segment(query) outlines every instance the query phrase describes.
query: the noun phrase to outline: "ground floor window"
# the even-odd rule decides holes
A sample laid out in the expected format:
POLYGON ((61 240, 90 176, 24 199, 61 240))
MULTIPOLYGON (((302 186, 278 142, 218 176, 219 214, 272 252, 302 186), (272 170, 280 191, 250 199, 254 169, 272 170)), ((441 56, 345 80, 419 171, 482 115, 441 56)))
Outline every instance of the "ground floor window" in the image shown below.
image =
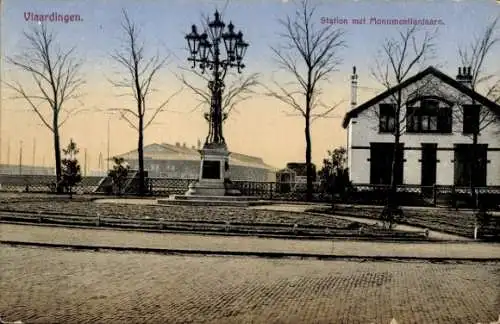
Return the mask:
POLYGON ((475 186, 486 186, 487 172, 487 144, 477 144, 475 154, 473 150, 474 146, 471 144, 456 144, 454 150, 454 184, 458 186, 470 186, 473 181, 475 186), (474 156, 476 161, 474 164, 474 156))
MULTIPOLYGON (((387 185, 391 184, 392 165, 394 154, 394 143, 370 143, 370 184, 380 184, 387 185)), ((395 181, 397 185, 402 184, 403 180, 403 168, 404 146, 403 144, 399 144, 396 154, 395 175, 395 181)))

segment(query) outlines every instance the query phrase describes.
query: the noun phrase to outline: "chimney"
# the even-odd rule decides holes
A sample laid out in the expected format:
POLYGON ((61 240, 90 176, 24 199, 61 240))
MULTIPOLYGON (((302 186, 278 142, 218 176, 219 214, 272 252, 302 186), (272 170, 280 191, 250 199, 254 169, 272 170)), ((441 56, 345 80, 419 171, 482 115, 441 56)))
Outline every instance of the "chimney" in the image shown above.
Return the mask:
POLYGON ((175 145, 176 147, 180 147, 180 142, 176 142, 175 145))
POLYGON ((458 73, 456 77, 456 80, 460 82, 462 81, 463 77, 462 73, 462 69, 460 66, 458 69, 458 73))
POLYGON ((186 144, 185 141, 182 145, 183 148, 186 148, 186 144))
POLYGON ((197 141, 197 149, 201 149, 201 142, 199 138, 197 141))
POLYGON ((191 147, 192 150, 196 150, 196 148, 194 145, 192 146, 191 147))
POLYGON ((356 72, 356 68, 357 67, 353 66, 353 71, 351 77, 351 108, 354 108, 357 104, 357 96, 358 80, 358 76, 356 72))
POLYGON ((470 88, 471 86, 472 88, 472 75, 471 68, 470 66, 468 67, 459 67, 458 72, 458 76, 457 74, 456 80, 462 84, 470 88))

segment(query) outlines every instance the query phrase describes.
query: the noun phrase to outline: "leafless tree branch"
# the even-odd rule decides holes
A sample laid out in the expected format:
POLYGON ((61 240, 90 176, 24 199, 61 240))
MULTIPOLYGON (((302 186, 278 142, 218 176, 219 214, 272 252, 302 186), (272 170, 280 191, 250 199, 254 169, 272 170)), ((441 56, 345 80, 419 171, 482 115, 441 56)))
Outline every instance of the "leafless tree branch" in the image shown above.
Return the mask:
MULTIPOLYGON (((434 56, 435 50, 435 39, 437 34, 437 30, 431 32, 422 30, 416 25, 400 31, 397 37, 389 38, 385 40, 375 61, 375 66, 371 71, 372 76, 387 90, 392 91, 391 95, 386 99, 386 103, 392 104, 394 109, 392 118, 394 125, 392 132, 394 147, 392 159, 391 174, 391 191, 387 201, 391 205, 397 205, 395 194, 397 186, 396 179, 396 173, 401 162, 396 157, 399 150, 400 139, 402 135, 407 129, 407 121, 414 116, 414 111, 408 109, 408 104, 413 100, 428 95, 432 95, 433 88, 436 86, 436 81, 431 75, 404 88, 400 88, 395 91, 390 90, 405 81, 411 75, 415 74, 421 70, 426 62, 434 56)), ((373 112, 379 121, 381 117, 378 112, 379 106, 375 104, 373 112)))
POLYGON ((273 81, 273 87, 264 86, 266 95, 276 99, 287 105, 295 114, 299 114, 304 117, 305 123, 306 156, 307 176, 307 200, 312 199, 312 180, 313 172, 311 162, 311 122, 316 119, 326 117, 334 111, 338 104, 330 105, 325 105, 320 101, 322 84, 329 81, 331 76, 342 62, 339 56, 340 51, 346 46, 344 39, 345 32, 332 25, 323 25, 319 29, 314 22, 316 7, 312 6, 308 0, 302 0, 298 5, 295 14, 278 21, 284 30, 279 36, 284 42, 278 46, 271 48, 274 58, 279 68, 295 80, 294 84, 284 85, 273 81), (303 100, 304 104, 299 102, 303 100))
POLYGON ((471 67, 472 80, 471 81, 471 88, 476 91, 478 86, 492 78, 492 75, 485 72, 487 58, 492 54, 492 49, 500 42, 500 38, 497 33, 499 27, 500 17, 496 17, 489 25, 487 25, 480 37, 474 37, 473 41, 469 44, 460 46, 458 51, 461 62, 464 67, 471 67))
MULTIPOLYGON (((235 78, 228 87, 227 85, 222 94, 222 101, 221 106, 224 118, 224 122, 228 117, 239 104, 251 98, 258 93, 254 90, 260 84, 259 80, 260 74, 255 73, 248 76, 244 76, 231 74, 235 78)), ((212 95, 208 87, 198 86, 191 81, 183 74, 180 74, 176 77, 197 96, 200 104, 195 107, 197 108, 202 105, 210 106, 212 95)), ((193 69, 188 69, 180 67, 181 69, 189 73, 191 73, 208 83, 210 79, 208 76, 193 69)))
POLYGON ((171 99, 183 90, 182 89, 176 92, 164 101, 156 108, 152 111, 151 116, 147 122, 146 117, 148 110, 147 101, 149 96, 154 90, 152 86, 159 72, 164 68, 168 61, 168 57, 162 57, 158 54, 147 56, 144 44, 140 42, 140 33, 138 27, 129 17, 126 11, 123 11, 123 20, 121 26, 125 36, 124 44, 124 48, 115 51, 111 56, 125 71, 122 79, 114 80, 110 80, 112 85, 117 88, 124 88, 129 90, 135 101, 135 108, 115 108, 110 110, 119 112, 121 119, 126 121, 128 125, 138 131, 138 153, 140 185, 139 192, 141 194, 145 193, 144 160, 143 152, 144 130, 150 125, 160 112, 164 111, 171 99))
MULTIPOLYGON (((460 60, 463 66, 471 69, 471 79, 469 83, 471 89, 477 92, 481 88, 485 90, 484 95, 494 102, 500 103, 500 80, 498 75, 492 74, 487 72, 487 63, 490 57, 492 57, 494 47, 500 45, 500 36, 499 32, 500 20, 499 16, 485 27, 481 35, 474 37, 472 41, 467 45, 463 45, 459 47, 458 52, 460 60)), ((479 124, 477 128, 479 133, 498 121, 498 117, 494 112, 487 108, 480 108, 479 115, 479 124)), ((471 99, 458 94, 457 95, 449 94, 457 104, 457 109, 454 116, 458 121, 464 122, 465 118, 465 110, 463 109, 464 105, 474 103, 471 99)), ((471 137, 477 136, 473 133, 471 137)))
POLYGON ((171 100, 183 91, 183 88, 182 88, 175 92, 168 98, 155 109, 151 116, 151 117, 147 123, 145 123, 144 128, 145 130, 151 124, 159 113, 163 112, 171 100))
POLYGON ((65 108, 68 101, 77 99, 82 95, 78 92, 84 82, 80 75, 82 62, 76 59, 75 49, 73 48, 65 51, 58 47, 55 34, 49 31, 44 23, 23 34, 28 46, 21 54, 11 57, 7 57, 7 62, 22 72, 31 76, 35 86, 35 90, 28 90, 27 86, 17 81, 11 82, 6 82, 7 87, 17 94, 14 98, 25 100, 41 121, 54 135, 54 148, 57 180, 59 184, 62 175, 61 166, 60 137, 59 139, 60 128, 76 111, 65 108), (60 119, 63 114, 67 114, 61 123, 60 119), (44 107, 48 113, 43 112, 44 107))

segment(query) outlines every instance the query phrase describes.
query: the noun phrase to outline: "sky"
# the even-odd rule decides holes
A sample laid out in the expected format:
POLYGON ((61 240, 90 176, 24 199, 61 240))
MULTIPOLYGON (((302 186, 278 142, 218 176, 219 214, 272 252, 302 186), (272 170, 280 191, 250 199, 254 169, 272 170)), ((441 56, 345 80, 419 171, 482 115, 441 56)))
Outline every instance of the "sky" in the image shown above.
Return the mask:
MULTIPOLYGON (((221 10, 225 23, 232 21, 250 45, 244 60, 243 76, 258 72, 263 83, 272 87, 271 78, 286 85, 292 78, 284 73, 276 74, 278 67, 270 47, 284 44, 283 26, 278 23, 296 10, 296 2, 280 0, 210 0, 86 0, 2 0, 1 5, 1 76, 0 163, 18 164, 22 150, 22 163, 50 166, 54 161, 51 133, 23 100, 12 99, 13 94, 3 83, 19 81, 28 89, 34 89, 29 75, 19 73, 5 59, 25 52, 27 43, 23 34, 40 25, 28 19, 29 13, 46 14, 79 15, 78 21, 65 22, 47 22, 48 29, 56 34, 57 46, 64 50, 75 47, 74 56, 83 61, 81 73, 86 83, 81 89, 81 100, 66 103, 68 109, 83 107, 88 111, 72 116, 61 129, 62 147, 72 138, 87 157, 87 170, 99 170, 99 156, 107 157, 108 145, 111 156, 137 149, 137 131, 127 125, 111 108, 133 107, 134 102, 112 86, 110 80, 118 80, 126 73, 110 56, 124 45, 124 35, 120 25, 123 20, 123 11, 127 12, 132 21, 139 26, 140 38, 146 49, 146 55, 159 55, 168 58, 168 64, 160 73, 154 83, 155 90, 148 102, 151 109, 183 87, 177 76, 184 73, 193 84, 204 86, 200 79, 182 69, 189 69, 187 44, 184 38, 193 23, 199 26, 203 16, 210 15, 217 9, 221 10)), ((370 18, 425 19, 439 19, 444 23, 437 28, 437 56, 427 64, 435 65, 450 76, 454 76, 460 63, 457 47, 471 42, 495 17, 500 16, 500 3, 495 0, 388 1, 384 0, 326 0, 311 2, 317 6, 314 18, 317 31, 326 26, 320 22, 326 18, 331 20, 366 18, 367 25, 335 24, 334 28, 343 29, 346 46, 338 52, 342 62, 328 83, 321 84, 324 91, 322 101, 329 105, 339 105, 331 117, 314 121, 312 132, 312 161, 320 166, 328 151, 346 144, 346 134, 341 125, 343 116, 350 108, 350 76, 353 65, 357 67, 359 77, 358 104, 363 102, 384 90, 370 74, 383 41, 395 35, 408 26, 369 24, 370 18)), ((281 168, 288 162, 300 162, 305 160, 304 118, 290 115, 290 108, 277 100, 258 93, 240 104, 224 125, 224 135, 231 151, 261 157, 268 164, 281 168)), ((208 126, 203 117, 207 107, 196 108, 199 99, 187 88, 170 101, 168 107, 145 132, 145 143, 185 143, 190 147, 206 137, 208 126)), ((496 46, 488 60, 488 69, 500 76, 500 46, 496 46)), ((435 30, 437 26, 423 26, 422 32, 435 30)), ((232 83, 231 75, 224 82, 232 83)))

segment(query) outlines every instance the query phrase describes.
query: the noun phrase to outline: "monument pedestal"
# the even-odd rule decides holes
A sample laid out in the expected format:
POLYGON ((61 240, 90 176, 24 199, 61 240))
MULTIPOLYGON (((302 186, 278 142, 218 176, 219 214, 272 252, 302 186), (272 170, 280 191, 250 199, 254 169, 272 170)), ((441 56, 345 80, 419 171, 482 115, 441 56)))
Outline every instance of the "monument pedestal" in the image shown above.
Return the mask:
POLYGON ((200 151, 201 157, 201 163, 199 176, 199 180, 189 185, 189 190, 183 195, 170 195, 168 199, 159 199, 157 204, 170 205, 203 206, 224 206, 243 207, 272 204, 272 201, 263 201, 257 196, 242 196, 240 191, 236 188, 232 188, 229 178, 229 166, 228 162, 230 154, 225 145, 220 145, 208 144, 200 151))
POLYGON ((241 193, 236 189, 228 187, 229 181, 229 154, 230 154, 225 145, 221 145, 217 146, 213 145, 205 145, 201 151, 200 149, 201 159, 201 163, 199 177, 198 181, 190 184, 187 192, 186 193, 187 196, 212 196, 241 195, 241 193))

